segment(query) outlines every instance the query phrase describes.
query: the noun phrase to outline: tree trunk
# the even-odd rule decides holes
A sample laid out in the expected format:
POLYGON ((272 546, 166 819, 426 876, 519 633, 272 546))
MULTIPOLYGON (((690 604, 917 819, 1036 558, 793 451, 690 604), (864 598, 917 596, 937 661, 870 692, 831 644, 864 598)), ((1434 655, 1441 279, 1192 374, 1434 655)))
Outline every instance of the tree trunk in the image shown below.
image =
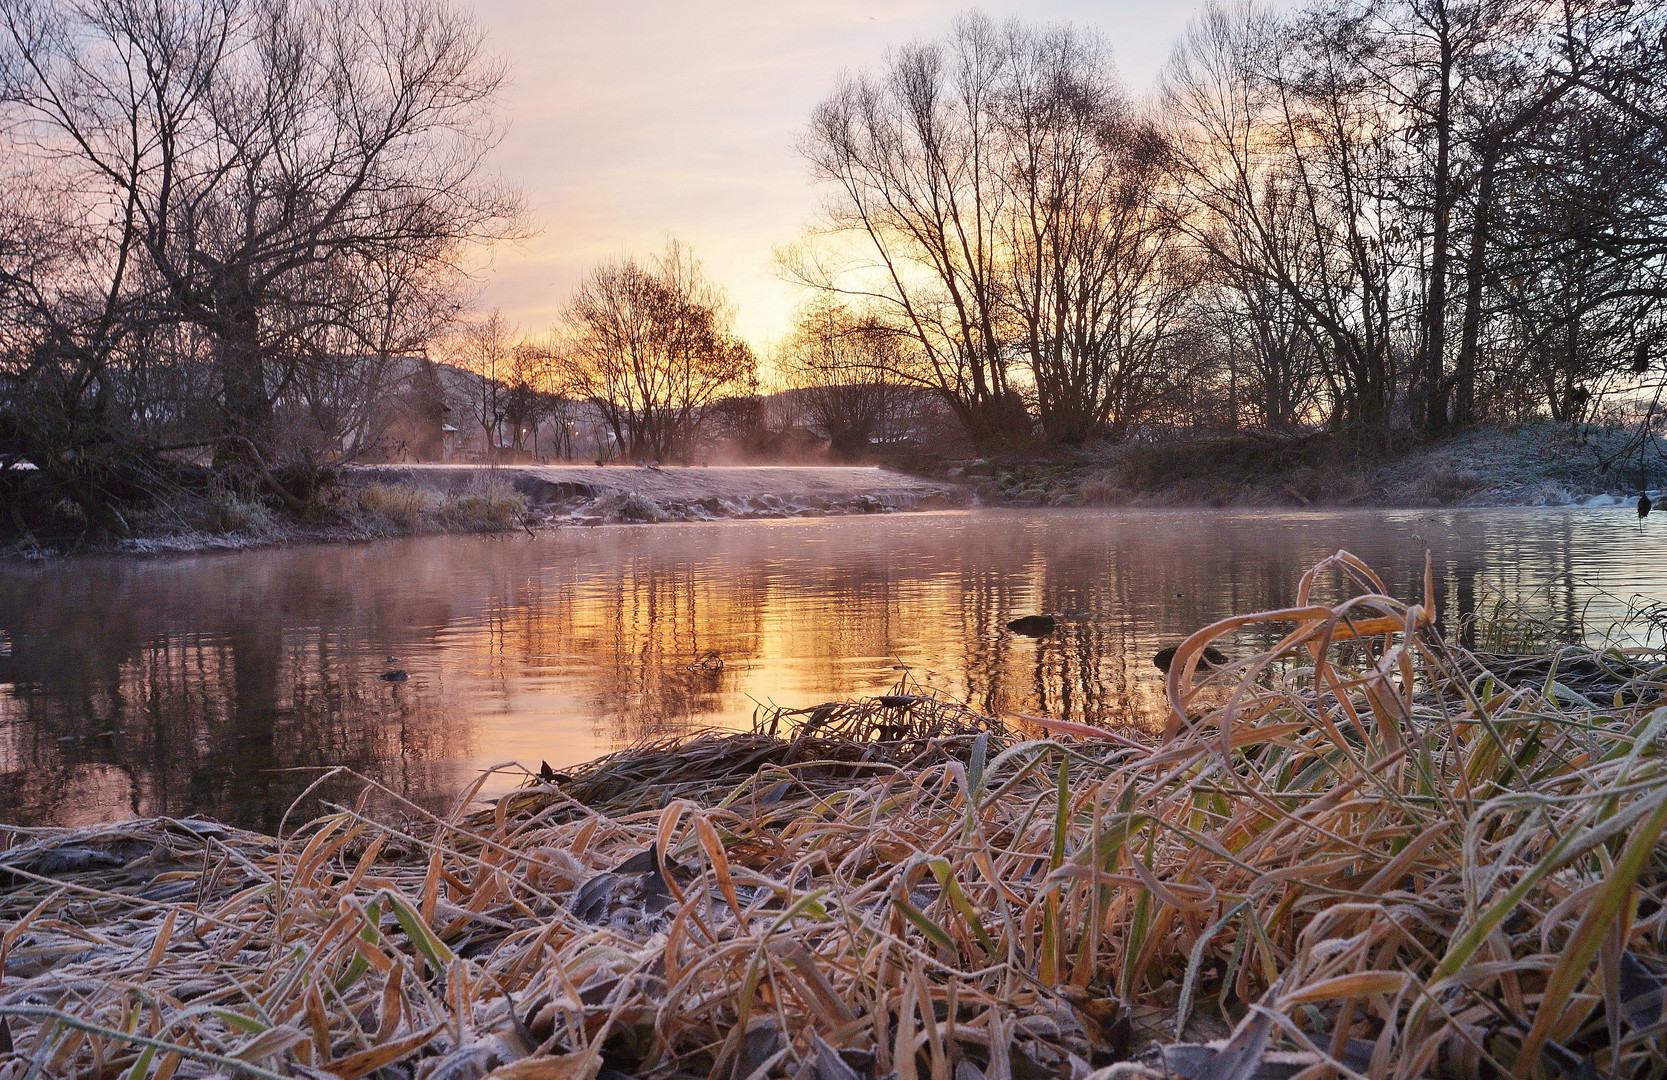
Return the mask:
POLYGON ((226 290, 220 306, 216 358, 230 433, 248 438, 260 446, 268 445, 274 406, 267 390, 264 361, 260 342, 258 310, 245 280, 237 280, 226 290))
POLYGON ((1473 425, 1477 419, 1475 411, 1475 372, 1482 315, 1486 250, 1491 224, 1491 204, 1495 172, 1495 150, 1490 146, 1484 149, 1472 227, 1471 244, 1466 267, 1466 295, 1460 346, 1454 378, 1453 421, 1461 429, 1473 425))
POLYGON ((1422 412, 1421 425, 1426 434, 1437 436, 1447 424, 1447 401, 1445 371, 1445 329, 1449 234, 1452 196, 1450 170, 1452 53, 1445 29, 1445 6, 1439 11, 1443 24, 1441 71, 1435 122, 1437 145, 1432 197, 1433 226, 1429 285, 1424 314, 1423 343, 1417 397, 1422 412))

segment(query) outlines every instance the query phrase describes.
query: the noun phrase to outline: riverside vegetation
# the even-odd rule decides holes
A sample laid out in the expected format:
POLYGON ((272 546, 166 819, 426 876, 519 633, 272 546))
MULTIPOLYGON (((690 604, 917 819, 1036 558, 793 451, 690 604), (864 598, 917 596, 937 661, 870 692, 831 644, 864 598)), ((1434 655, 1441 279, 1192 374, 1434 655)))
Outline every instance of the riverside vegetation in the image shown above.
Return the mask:
POLYGON ((429 815, 367 784, 359 801, 268 837, 192 819, 138 821, 80 830, 10 828, 1 861, 0 1076, 601 1077, 1026 1080, 1047 1076, 1641 1076, 1663 1074, 1663 830, 1667 825, 1667 657, 1657 650, 1570 646, 1506 612, 1446 637, 1436 628, 1429 576, 1419 603, 1396 602, 1364 564, 1340 552, 1302 577, 1296 608, 1232 617, 1187 637, 1170 666, 1167 732, 1113 732, 1024 717, 1002 722, 907 689, 869 701, 759 714, 754 730, 631 749, 563 774, 546 767, 482 810, 467 790, 451 815, 429 815), (1197 661, 1216 646, 1237 658, 1211 669, 1197 661))
POLYGON ((1078 448, 1047 455, 998 456, 946 465, 988 501, 1027 505, 1080 505, 1296 507, 1570 505, 1601 495, 1629 505, 1643 488, 1658 490, 1667 471, 1657 439, 1601 425, 1562 425, 1542 422, 1510 427, 1479 427, 1446 439, 1385 438, 1378 445, 1319 432, 1285 437, 1252 432, 1078 448))
POLYGON ((365 540, 443 532, 500 532, 527 528, 536 521, 527 500, 508 483, 484 470, 458 492, 438 491, 413 484, 372 482, 334 487, 315 519, 308 522, 276 513, 260 501, 248 499, 222 487, 202 496, 182 494, 134 518, 140 533, 115 544, 77 541, 59 548, 32 540, 0 546, 0 555, 29 558, 79 552, 113 550, 137 553, 184 552, 302 542, 365 540))

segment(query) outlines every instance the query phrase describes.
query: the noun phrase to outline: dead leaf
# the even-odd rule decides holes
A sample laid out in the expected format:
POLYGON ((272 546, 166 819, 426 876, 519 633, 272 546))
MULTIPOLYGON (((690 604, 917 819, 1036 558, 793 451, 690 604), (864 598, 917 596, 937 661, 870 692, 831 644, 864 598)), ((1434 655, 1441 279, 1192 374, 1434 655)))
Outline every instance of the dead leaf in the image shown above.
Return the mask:
POLYGON ((498 1067, 486 1075, 482 1080, 590 1080, 597 1075, 601 1062, 600 1055, 587 1051, 558 1055, 548 1055, 526 1058, 498 1067))
POLYGON ((324 1066, 325 1070, 344 1080, 357 1080, 419 1049, 444 1030, 444 1025, 436 1025, 426 1030, 390 1043, 365 1050, 324 1066))

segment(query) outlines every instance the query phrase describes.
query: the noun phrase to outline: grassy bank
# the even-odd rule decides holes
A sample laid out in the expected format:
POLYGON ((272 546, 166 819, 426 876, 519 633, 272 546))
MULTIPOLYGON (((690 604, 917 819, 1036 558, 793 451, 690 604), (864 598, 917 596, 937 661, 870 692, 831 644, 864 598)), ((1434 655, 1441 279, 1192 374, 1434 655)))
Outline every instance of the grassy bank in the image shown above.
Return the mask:
POLYGON ((1090 1075, 1275 1076, 1661 1075, 1667 804, 1667 659, 1658 653, 1559 649, 1528 657, 1456 650, 1436 637, 1428 604, 1391 601, 1367 569, 1341 555, 1303 579, 1298 608, 1225 620, 1190 636, 1171 667, 1169 732, 1111 734, 1018 718, 1003 723, 912 694, 760 717, 757 731, 632 750, 561 775, 546 770, 492 806, 434 819, 368 788, 360 803, 270 838, 199 822, 149 821, 82 831, 13 830, 3 855, 0 1075, 598 1077, 1024 1080, 1090 1075), (1195 661, 1212 642, 1242 659, 1206 672, 1195 661))
POLYGON ((310 520, 303 520, 259 502, 222 491, 203 496, 183 495, 134 517, 132 537, 117 541, 31 540, 0 548, 0 556, 35 558, 84 553, 128 553, 143 554, 235 550, 294 543, 347 542, 447 532, 501 532, 531 527, 542 521, 526 499, 503 480, 485 474, 456 491, 438 491, 412 484, 374 482, 342 485, 329 491, 310 520))
POLYGON ((995 458, 953 466, 957 477, 974 484, 984 501, 1026 505, 1271 506, 1275 507, 1568 505, 1603 494, 1636 500, 1642 479, 1654 490, 1667 483, 1667 463, 1653 440, 1646 451, 1645 471, 1641 473, 1637 446, 1623 431, 1542 423, 1512 429, 1482 428, 1449 439, 1427 442, 1404 438, 1372 447, 1326 434, 1276 438, 1252 434, 1096 447, 1042 456, 995 458))
POLYGON ((802 467, 599 468, 557 464, 489 466, 426 464, 347 467, 317 492, 316 504, 304 515, 290 514, 253 498, 223 490, 183 493, 132 514, 131 535, 120 540, 96 538, 85 531, 63 531, 0 546, 0 556, 33 557, 92 552, 160 553, 238 549, 288 543, 350 541, 439 533, 534 530, 545 527, 803 517, 887 513, 966 506, 971 496, 967 487, 874 468, 802 467))

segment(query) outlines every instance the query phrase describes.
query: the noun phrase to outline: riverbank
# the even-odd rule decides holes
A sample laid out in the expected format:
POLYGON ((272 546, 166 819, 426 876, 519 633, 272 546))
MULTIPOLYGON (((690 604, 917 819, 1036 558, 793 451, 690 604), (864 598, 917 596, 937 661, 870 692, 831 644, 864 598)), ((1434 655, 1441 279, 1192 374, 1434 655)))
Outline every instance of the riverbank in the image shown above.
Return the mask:
MULTIPOLYGON (((1252 1064, 1344 1067, 1356 1075, 1632 1075, 1651 1066, 1666 969, 1660 838, 1667 823, 1667 680, 1659 653, 1506 656, 1450 649, 1428 625, 1431 599, 1398 605, 1362 565, 1340 558, 1301 585, 1342 570, 1364 595, 1334 607, 1241 616, 1192 634, 1177 653, 1168 690, 1175 709, 1167 739, 1019 719, 1004 723, 912 693, 761 717, 757 731, 639 748, 561 774, 544 768, 496 804, 435 819, 380 792, 275 838, 196 821, 151 821, 81 830, 10 830, 0 862, 6 949, 0 1072, 291 1076, 560 1077, 955 1077, 966 1080, 1253 1074, 1252 1064), (1206 673, 1188 669, 1212 642, 1243 658, 1206 673)), ((1502 643, 1481 626, 1479 649, 1502 643)))
POLYGON ((1244 435, 1096 447, 1043 457, 992 458, 947 464, 944 476, 973 485, 982 502, 1021 505, 1273 507, 1617 506, 1635 503, 1643 481, 1656 498, 1667 479, 1667 460, 1652 439, 1642 472, 1636 440, 1621 431, 1588 425, 1579 428, 1546 422, 1509 429, 1482 428, 1430 443, 1405 439, 1392 446, 1367 449, 1326 434, 1287 438, 1244 435))
POLYGON ((346 483, 357 488, 373 485, 419 489, 454 498, 485 482, 504 485, 525 501, 544 523, 586 525, 623 522, 698 521, 892 512, 962 506, 970 502, 970 490, 954 481, 934 480, 873 467, 793 466, 694 467, 511 465, 486 470, 471 465, 422 464, 362 467, 351 470, 346 483))
POLYGON ((1635 440, 1619 430, 1540 423, 1512 429, 1483 428, 1435 442, 1401 441, 1369 450, 1326 434, 1277 438, 1250 434, 1092 447, 1054 453, 946 461, 920 457, 892 468, 817 466, 695 467, 419 464, 348 467, 329 491, 315 521, 303 521, 225 494, 134 514, 132 537, 91 547, 17 543, 2 554, 27 558, 86 552, 175 553, 234 550, 298 543, 345 542, 441 533, 534 531, 554 527, 871 514, 977 506, 1300 508, 1394 508, 1534 506, 1631 507, 1643 486, 1658 503, 1667 495, 1667 458, 1653 439, 1641 452, 1635 440))
MULTIPOLYGON (((967 485, 871 467, 672 467, 422 464, 348 467, 324 503, 318 521, 301 521, 257 504, 224 495, 173 506, 136 518, 135 536, 109 544, 74 548, 73 553, 169 554, 242 550, 288 544, 352 542, 443 533, 531 532, 554 527, 812 517, 959 508, 973 502, 967 485)), ((38 558, 72 553, 56 547, 25 543, 5 552, 15 557, 38 558)))

